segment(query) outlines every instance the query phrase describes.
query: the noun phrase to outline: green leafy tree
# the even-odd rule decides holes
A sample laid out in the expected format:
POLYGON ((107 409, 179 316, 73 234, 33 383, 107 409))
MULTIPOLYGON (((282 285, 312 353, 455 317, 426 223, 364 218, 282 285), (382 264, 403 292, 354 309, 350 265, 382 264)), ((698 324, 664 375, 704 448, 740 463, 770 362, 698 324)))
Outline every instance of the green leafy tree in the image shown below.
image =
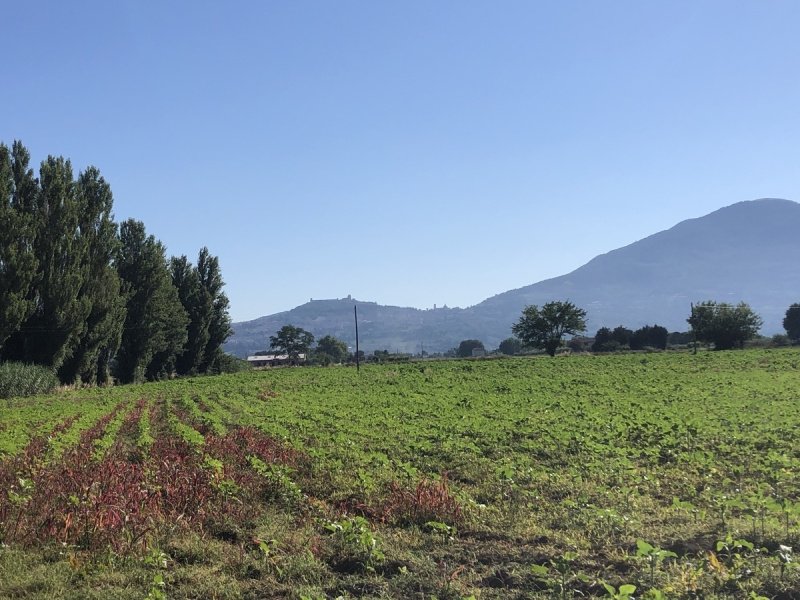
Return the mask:
POLYGON ((649 326, 649 325, 636 330, 632 335, 630 339, 630 348, 636 350, 640 350, 647 347, 661 349, 666 349, 669 334, 667 329, 658 325, 649 326))
POLYGON ((198 256, 197 270, 201 288, 212 303, 208 331, 208 340, 205 347, 200 367, 201 372, 219 371, 219 364, 223 356, 222 345, 232 335, 231 320, 229 313, 229 301, 222 289, 224 285, 218 258, 209 254, 208 248, 203 247, 198 256))
POLYGON ((79 298, 90 307, 84 328, 75 339, 72 351, 59 370, 61 381, 72 382, 79 379, 87 383, 104 383, 108 379, 110 362, 119 347, 125 315, 125 299, 121 292, 120 278, 112 264, 119 245, 119 240, 112 213, 113 199, 110 187, 96 168, 90 167, 81 174, 76 184, 76 195, 78 202, 79 245, 85 260, 86 276, 79 292, 79 298))
POLYGON ((543 305, 541 309, 535 305, 527 306, 523 311, 519 321, 512 326, 512 332, 526 347, 543 348, 553 357, 564 335, 576 335, 586 330, 586 311, 567 301, 555 301, 543 305))
POLYGON ((618 343, 620 347, 630 347, 631 339, 633 335, 633 331, 621 325, 614 329, 611 333, 612 339, 618 343))
POLYGON ((36 239, 33 249, 39 265, 39 274, 35 294, 36 303, 33 313, 20 330, 21 338, 17 348, 23 361, 49 366, 56 370, 70 357, 77 342, 86 330, 86 321, 91 309, 91 301, 81 291, 88 277, 87 250, 80 237, 80 209, 70 161, 63 158, 50 156, 40 165, 40 183, 35 212, 36 239))
POLYGON ((125 383, 168 376, 186 341, 188 318, 172 280, 165 256, 164 246, 151 235, 147 237, 143 223, 130 219, 120 226, 120 248, 116 265, 127 295, 127 310, 121 345, 117 357, 117 377, 125 383))
POLYGON ((687 320, 697 340, 701 342, 713 343, 716 350, 730 349, 737 346, 742 347, 744 342, 756 336, 762 324, 762 320, 746 303, 742 302, 735 306, 725 303, 718 303, 714 301, 706 301, 693 306, 691 315, 687 320))
POLYGON ((33 210, 35 206, 37 194, 37 184, 33 172, 29 167, 29 153, 18 140, 11 149, 0 143, 0 241, 0 326, 0 351, 4 349, 4 344, 11 335, 19 331, 20 327, 32 314, 35 307, 34 284, 37 278, 38 261, 33 251, 36 232, 33 210))
POLYGON ((669 335, 667 328, 660 325, 646 325, 632 333, 630 345, 632 350, 640 350, 644 348, 656 348, 664 351, 667 347, 667 342, 669 335))
POLYGON ((177 290, 180 301, 189 318, 187 326, 187 340, 181 352, 176 359, 176 372, 181 375, 198 373, 205 356, 205 350, 209 340, 209 329, 213 307, 208 293, 201 285, 197 269, 190 262, 185 256, 171 258, 170 263, 172 282, 177 290))
POLYGON ((800 341, 800 304, 794 303, 787 310, 783 322, 783 326, 786 331, 789 338, 794 341, 800 341))
POLYGON ((272 350, 278 353, 284 353, 288 355, 290 359, 297 360, 300 354, 305 354, 307 355, 314 341, 314 336, 309 332, 301 328, 290 325, 285 325, 277 332, 275 336, 270 336, 270 346, 272 350))
POLYGON ((668 334, 667 345, 684 345, 689 344, 693 341, 693 336, 691 332, 671 332, 668 334))
POLYGON ((341 363, 346 361, 348 357, 348 349, 346 343, 332 336, 328 335, 318 340, 314 354, 320 361, 326 364, 333 363, 341 363))
POLYGON ((509 337, 501 342, 499 346, 499 351, 504 354, 510 356, 516 355, 521 352, 522 348, 522 344, 519 339, 513 337, 509 337))
POLYGON ((601 327, 596 333, 594 337, 594 342, 592 346, 592 351, 597 352, 613 352, 619 350, 619 343, 614 338, 612 330, 607 327, 601 327))
POLYGON ((631 345, 634 332, 621 325, 612 330, 606 327, 600 328, 595 335, 594 342, 591 349, 596 352, 612 352, 632 347, 631 345))
POLYGON ((469 357, 473 356, 473 350, 485 350, 484 344, 479 340, 471 339, 466 340, 461 341, 457 350, 457 356, 462 358, 469 357))

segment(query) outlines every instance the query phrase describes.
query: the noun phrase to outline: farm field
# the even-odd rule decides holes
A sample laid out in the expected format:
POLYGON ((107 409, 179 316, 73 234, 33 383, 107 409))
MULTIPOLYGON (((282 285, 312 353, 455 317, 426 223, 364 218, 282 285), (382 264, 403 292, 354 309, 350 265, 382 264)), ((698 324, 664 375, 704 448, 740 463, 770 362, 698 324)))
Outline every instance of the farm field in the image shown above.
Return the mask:
POLYGON ((800 598, 800 571, 795 562, 800 546, 800 351, 793 349, 667 353, 422 362, 354 368, 290 368, 104 389, 82 390, 29 399, 0 399, 0 598, 472 598, 800 598))

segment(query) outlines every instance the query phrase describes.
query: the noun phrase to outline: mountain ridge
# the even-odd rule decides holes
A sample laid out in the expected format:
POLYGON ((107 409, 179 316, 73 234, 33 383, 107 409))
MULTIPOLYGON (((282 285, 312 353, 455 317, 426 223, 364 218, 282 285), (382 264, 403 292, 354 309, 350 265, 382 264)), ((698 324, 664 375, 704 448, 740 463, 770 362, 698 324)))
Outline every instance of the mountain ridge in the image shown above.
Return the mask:
POLYGON ((314 300, 289 310, 233 325, 235 333, 225 348, 239 355, 263 349, 279 326, 290 323, 320 335, 334 335, 354 346, 352 305, 359 305, 360 346, 366 350, 385 349, 410 352, 447 350, 463 339, 478 338, 491 348, 510 335, 510 328, 525 305, 567 298, 587 310, 588 335, 601 326, 660 324, 672 330, 685 330, 691 303, 710 299, 728 302, 746 301, 764 318, 764 334, 780 332, 782 315, 791 303, 800 301, 800 205, 790 200, 766 198, 735 203, 700 217, 683 220, 670 228, 599 255, 569 273, 497 294, 469 307, 425 309, 382 305, 351 299, 314 300))

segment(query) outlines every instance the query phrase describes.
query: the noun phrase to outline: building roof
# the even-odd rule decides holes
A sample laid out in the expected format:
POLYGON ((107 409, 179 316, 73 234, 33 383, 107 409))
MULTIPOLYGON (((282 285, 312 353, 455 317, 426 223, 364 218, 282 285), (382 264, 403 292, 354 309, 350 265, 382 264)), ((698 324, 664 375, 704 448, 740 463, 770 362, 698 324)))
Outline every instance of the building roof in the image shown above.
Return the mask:
MULTIPOLYGON (((248 356, 246 360, 249 362, 264 362, 262 361, 289 360, 290 356, 288 354, 271 354, 267 355, 260 355, 248 356)), ((299 359, 305 359, 307 354, 301 353, 296 357, 299 359)))

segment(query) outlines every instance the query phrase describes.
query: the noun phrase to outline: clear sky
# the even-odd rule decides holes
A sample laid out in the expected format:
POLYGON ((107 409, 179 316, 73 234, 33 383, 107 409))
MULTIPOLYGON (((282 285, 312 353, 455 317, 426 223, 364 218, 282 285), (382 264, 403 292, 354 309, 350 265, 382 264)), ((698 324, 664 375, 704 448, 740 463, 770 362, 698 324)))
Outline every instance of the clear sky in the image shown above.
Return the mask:
POLYGON ((353 297, 404 306, 469 306, 495 294, 570 271, 597 255, 734 202, 762 197, 800 198, 800 1, 678 1, 346 1, 171 2, 106 0, 93 2, 4 2, 0 14, 0 141, 23 140, 37 164, 50 153, 70 157, 77 170, 94 163, 112 185, 117 220, 136 217, 174 253, 194 256, 204 244, 220 258, 235 321, 290 309, 312 298, 353 297))

